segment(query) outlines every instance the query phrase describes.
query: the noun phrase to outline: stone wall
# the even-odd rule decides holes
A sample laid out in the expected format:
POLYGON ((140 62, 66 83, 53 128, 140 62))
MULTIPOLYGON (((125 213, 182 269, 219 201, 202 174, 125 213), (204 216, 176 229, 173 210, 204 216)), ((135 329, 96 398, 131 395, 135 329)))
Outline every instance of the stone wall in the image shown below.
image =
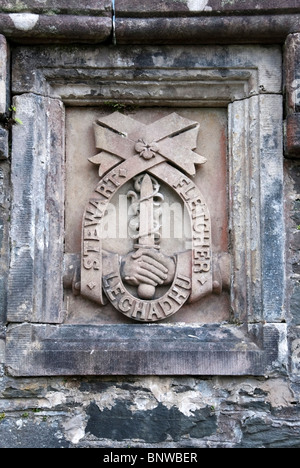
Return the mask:
POLYGON ((300 269, 299 265, 300 231, 300 177, 298 112, 297 99, 291 100, 297 88, 293 84, 298 78, 300 63, 297 55, 300 9, 293 0, 281 1, 243 0, 151 1, 116 0, 114 13, 110 0, 90 1, 87 8, 78 7, 78 2, 58 0, 21 2, 3 0, 0 9, 0 33, 7 38, 8 48, 3 37, 0 46, 0 111, 3 123, 0 129, 0 336, 0 448, 8 448, 137 447, 244 448, 300 448, 300 269), (45 48, 53 43, 156 44, 275 43, 285 47, 286 67, 285 79, 287 132, 285 168, 286 278, 286 321, 288 329, 288 361, 284 367, 277 368, 264 377, 175 376, 63 377, 13 378, 5 367, 6 307, 10 244, 10 142, 11 127, 17 123, 9 121, 11 112, 5 84, 9 82, 9 56, 16 46, 27 44, 44 44, 45 48))

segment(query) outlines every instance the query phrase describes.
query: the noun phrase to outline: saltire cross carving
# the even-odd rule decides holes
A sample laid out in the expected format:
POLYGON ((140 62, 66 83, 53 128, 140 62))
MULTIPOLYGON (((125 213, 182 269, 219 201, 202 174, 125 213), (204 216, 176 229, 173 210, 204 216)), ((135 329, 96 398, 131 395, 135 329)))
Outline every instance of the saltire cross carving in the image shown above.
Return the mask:
POLYGON ((195 165, 203 164, 206 162, 206 158, 194 152, 197 146, 197 140, 199 129, 199 123, 188 119, 174 113, 160 119, 149 125, 146 125, 118 112, 116 112, 108 116, 98 119, 94 126, 96 147, 102 151, 89 159, 90 162, 99 165, 99 176, 102 177, 103 175, 121 162, 135 156, 139 156, 147 160, 154 158, 158 155, 162 156, 166 160, 173 164, 189 175, 195 175, 196 171, 195 165))

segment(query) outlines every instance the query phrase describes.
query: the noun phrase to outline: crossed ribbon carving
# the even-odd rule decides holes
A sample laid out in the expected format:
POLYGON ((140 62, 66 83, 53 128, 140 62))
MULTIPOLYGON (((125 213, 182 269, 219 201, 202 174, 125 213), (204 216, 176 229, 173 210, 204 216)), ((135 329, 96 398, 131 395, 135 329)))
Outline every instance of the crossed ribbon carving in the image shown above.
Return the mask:
POLYGON ((153 165, 155 165, 155 158, 159 156, 172 163, 190 175, 195 175, 196 171, 195 166, 206 162, 206 158, 192 151, 197 148, 197 140, 199 129, 199 123, 180 116, 176 113, 173 113, 156 121, 150 125, 146 125, 140 122, 118 112, 116 112, 108 116, 98 119, 94 126, 96 147, 102 151, 88 160, 95 164, 100 165, 99 172, 100 177, 117 165, 121 162, 130 158, 142 158, 146 161, 153 160, 153 165))

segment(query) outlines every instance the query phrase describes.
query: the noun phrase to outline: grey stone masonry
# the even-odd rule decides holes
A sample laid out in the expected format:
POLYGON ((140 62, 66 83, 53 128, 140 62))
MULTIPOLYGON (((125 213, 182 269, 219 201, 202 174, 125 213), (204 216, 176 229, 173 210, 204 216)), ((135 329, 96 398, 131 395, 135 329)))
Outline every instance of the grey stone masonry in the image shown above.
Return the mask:
MULTIPOLYGON (((174 375, 264 375, 286 365, 286 329, 284 309, 285 279, 284 261, 283 184, 281 65, 281 48, 260 46, 107 47, 56 46, 49 49, 19 46, 13 53, 13 89, 17 117, 25 124, 12 127, 12 176, 13 194, 11 224, 11 261, 8 288, 8 319, 12 324, 8 330, 7 367, 13 375, 157 374, 174 375), (229 199, 228 204, 231 241, 231 287, 230 302, 232 318, 242 325, 240 330, 230 321, 224 329, 221 324, 194 323, 188 331, 178 322, 169 329, 165 326, 111 324, 106 327, 88 323, 69 325, 64 322, 68 309, 62 301, 64 230, 64 105, 101 106, 120 101, 133 105, 180 107, 225 106, 228 110, 228 185, 229 199), (236 337, 243 347, 239 348, 236 337), (177 80, 172 82, 174 72, 177 80), (140 74, 136 80, 136 69, 140 74)), ((86 281, 87 290, 93 290, 100 270, 95 269, 95 279, 86 281)), ((161 174, 149 166, 152 175, 162 178, 161 174)), ((125 138, 120 138, 120 155, 125 138)))
POLYGON ((288 0, 283 4, 277 0, 260 1, 254 0, 247 2, 243 0, 170 0, 163 2, 159 0, 151 1, 112 0, 91 1, 83 6, 74 1, 54 0, 43 2, 32 0, 26 3, 17 1, 4 0, 0 6, 0 32, 13 41, 21 43, 98 43, 107 41, 120 43, 149 44, 241 43, 283 43, 288 34, 297 32, 300 15, 300 9, 297 0, 288 0))
POLYGON ((11 241, 13 245, 13 250, 10 267, 8 315, 10 321, 31 321, 38 322, 45 319, 45 313, 47 322, 60 322, 60 317, 62 294, 62 250, 64 222, 63 206, 64 202, 64 194, 61 180, 63 176, 63 162, 56 154, 60 156, 63 145, 63 139, 61 131, 64 126, 64 113, 60 101, 35 95, 26 94, 15 98, 13 102, 22 125, 15 125, 13 129, 13 140, 18 143, 13 144, 12 155, 12 183, 14 187, 14 198, 12 208, 11 241), (26 135, 28 127, 34 129, 30 137, 26 135), (47 115, 51 115, 51 121, 46 121, 47 115), (50 241, 55 238, 55 242, 50 241))
MULTIPOLYGON (((9 51, 8 47, 7 42, 4 36, 0 35, 0 117, 5 118, 3 117, 8 110, 9 105, 8 100, 9 82, 10 64, 9 51)), ((8 129, 2 126, 0 128, 0 160, 8 158, 8 129)))
MULTIPOLYGON (((10 166, 6 160, 9 154, 8 135, 8 130, 0 126, 0 260, 0 348, 0 365, 4 363, 5 359, 5 330, 7 306, 7 286, 9 262, 9 228, 10 206, 10 166)), ((3 36, 0 36, 0 117, 5 117, 8 105, 8 94, 9 82, 8 78, 9 68, 9 52, 6 40, 3 36)))
POLYGON ((98 43, 106 40, 110 37, 112 30, 112 5, 110 0, 92 1, 88 2, 88 5, 80 6, 80 2, 63 0, 53 0, 45 2, 36 1, 30 2, 30 4, 17 1, 8 1, 4 0, 0 6, 0 33, 4 34, 7 38, 24 43, 25 42, 45 43, 54 42, 87 42, 98 43))
MULTIPOLYGON (((0 448, 107 448, 111 454, 116 447, 129 455, 132 448, 190 450, 205 448, 300 448, 300 41, 300 0, 86 0, 2 0, 0 6, 0 448), (105 305, 105 321, 99 324, 100 305, 86 311, 86 302, 74 294, 79 316, 69 314, 68 296, 78 291, 74 272, 81 251, 64 251, 68 202, 65 189, 68 149, 64 131, 78 132, 88 152, 71 150, 86 164, 95 148, 91 133, 79 133, 88 111, 104 120, 116 110, 125 115, 172 112, 196 112, 200 109, 222 111, 225 125, 223 134, 226 211, 231 288, 225 297, 229 308, 225 319, 204 323, 131 324, 109 322, 111 310, 105 305), (72 291, 62 288, 65 264, 70 268, 72 291), (70 108, 80 117, 74 131, 67 120, 70 108)), ((87 185, 92 192, 98 169, 91 165, 87 185)), ((80 240, 82 216, 81 212, 71 233, 80 240)), ((79 189, 74 191, 75 211, 80 202, 79 189)), ((218 205, 220 192, 216 192, 212 202, 218 205)), ((120 140, 127 135, 114 134, 120 140)), ((205 143, 200 152, 206 155, 205 143)))

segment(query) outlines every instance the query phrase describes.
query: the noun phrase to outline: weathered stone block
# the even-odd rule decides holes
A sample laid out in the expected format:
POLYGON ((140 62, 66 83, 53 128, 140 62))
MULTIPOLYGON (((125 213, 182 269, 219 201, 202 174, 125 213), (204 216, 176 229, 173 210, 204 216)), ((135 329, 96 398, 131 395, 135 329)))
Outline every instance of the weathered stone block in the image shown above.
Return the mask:
POLYGON ((10 320, 14 321, 31 320, 36 321, 45 320, 45 313, 49 322, 61 321, 62 286, 62 253, 64 222, 63 164, 61 150, 63 143, 64 112, 60 102, 40 96, 23 94, 25 95, 15 98, 14 104, 17 109, 17 116, 24 124, 14 126, 13 131, 12 164, 12 180, 14 195, 11 229, 12 252, 9 285, 9 294, 8 315, 10 320), (51 122, 46 123, 47 115, 51 115, 51 122), (25 135, 30 128, 31 135, 28 139, 25 135))
POLYGON ((287 99, 286 98, 287 113, 292 114, 300 110, 300 33, 289 35, 286 41, 285 46, 284 62, 285 78, 285 88, 287 99))
POLYGON ((282 90, 282 59, 281 48, 277 46, 272 47, 237 46, 193 47, 167 47, 159 48, 135 46, 125 47, 120 49, 103 47, 67 47, 58 46, 52 49, 37 49, 29 47, 18 47, 14 52, 12 86, 14 94, 35 93, 63 99, 68 105, 75 106, 107 104, 114 109, 123 102, 140 107, 144 105, 148 108, 150 100, 155 106, 173 106, 177 103, 193 102, 193 107, 227 107, 229 103, 261 94, 280 94, 282 90), (176 70, 176 80, 172 86, 170 80, 175 78, 173 70, 176 70), (139 70, 141 79, 137 80, 135 70, 139 70), (116 67, 119 62, 122 66, 116 67))
POLYGON ((9 155, 9 150, 8 135, 8 131, 0 127, 0 160, 5 159, 7 159, 9 155))
POLYGON ((300 158, 300 113, 293 113, 287 116, 286 125, 285 151, 286 157, 293 158, 300 158))
POLYGON ((115 22, 116 26, 116 40, 117 44, 185 44, 220 44, 224 43, 241 44, 255 43, 253 44, 266 43, 273 44, 278 42, 283 43, 288 35, 298 29, 298 25, 300 20, 300 14, 296 13, 289 15, 285 14, 279 15, 272 15, 216 16, 210 16, 206 14, 199 17, 174 17, 170 15, 169 17, 158 17, 154 16, 149 18, 143 17, 117 17, 115 22))
MULTIPOLYGON (((291 213, 291 218, 293 221, 296 227, 300 226, 300 201, 299 199, 295 201, 293 205, 293 210, 291 213)), ((300 166, 299 168, 299 175, 300 173, 300 166)))
POLYGON ((294 262, 292 265, 292 269, 293 273, 298 274, 299 276, 300 272, 300 262, 298 261, 299 262, 294 262))
POLYGON ((0 448, 68 448, 70 444, 62 435, 62 429, 59 422, 55 420, 52 423, 46 416, 46 421, 41 418, 34 421, 29 418, 29 412, 24 412, 18 419, 8 418, 4 416, 2 421, 0 421, 0 448))
POLYGON ((107 408, 101 411, 95 403, 91 403, 86 411, 89 418, 85 431, 98 438, 106 438, 117 441, 121 441, 127 438, 129 434, 132 439, 139 439, 152 444, 165 442, 168 438, 176 442, 180 440, 184 435, 189 434, 192 439, 204 439, 211 436, 216 433, 217 427, 217 420, 215 412, 209 406, 195 411, 189 416, 185 415, 175 407, 168 408, 160 403, 155 408, 147 410, 135 411, 131 411, 131 402, 130 401, 117 401, 115 405, 110 409, 107 408))
MULTIPOLYGON (((291 371, 294 377, 298 377, 299 379, 300 371, 300 331, 299 327, 295 327, 293 331, 293 335, 290 339, 290 357, 291 371)), ((297 301, 298 299, 298 305, 300 302, 300 285, 298 285, 298 288, 295 288, 294 293, 295 298, 293 300, 297 301)), ((298 323, 299 325, 299 321, 298 319, 298 323)), ((296 324, 297 326, 297 322, 295 322, 296 324)))
MULTIPOLYGON (((0 115, 6 113, 8 105, 7 100, 8 89, 9 61, 9 55, 7 43, 5 38, 0 34, 0 115)), ((0 126, 0 160, 8 158, 9 149, 8 144, 8 131, 0 126)))
MULTIPOLYGON (((5 328, 0 325, 0 365, 5 363, 5 328)), ((0 289, 2 286, 0 282, 0 284, 0 289)))
POLYGON ((275 418, 267 417, 263 417, 263 415, 254 415, 242 421, 241 425, 242 435, 242 440, 238 447, 243 448, 299 448, 300 444, 300 434, 298 425, 283 421, 279 425, 275 418))
POLYGON ((68 42, 83 43, 99 43, 108 39, 111 35, 112 25, 112 21, 111 17, 103 16, 99 17, 95 16, 59 15, 52 15, 29 13, 12 13, 10 14, 0 13, 0 31, 8 38, 13 38, 15 42, 30 43, 68 42))
POLYGON ((291 34, 287 39, 285 46, 284 64, 285 72, 286 111, 287 112, 286 127, 285 153, 286 157, 293 158, 300 158, 300 114, 298 113, 300 110, 300 34, 291 34))
POLYGON ((0 169, 0 326, 6 322, 7 282, 9 263, 9 221, 10 211, 9 213, 10 205, 10 185, 9 180, 10 174, 8 162, 1 162, 0 169))
POLYGON ((6 366, 13 376, 74 375, 235 375, 263 375, 276 369, 282 370, 286 357, 286 324, 267 325, 261 329, 260 325, 250 330, 254 334, 246 337, 242 327, 231 327, 227 325, 187 326, 167 325, 153 329, 151 325, 111 325, 94 326, 66 325, 62 326, 48 325, 34 325, 26 324, 12 325, 8 330, 6 366), (253 340, 255 331, 264 348, 259 347, 253 340))
POLYGON ((45 1, 37 0, 29 0, 25 2, 21 2, 18 0, 2 0, 0 7, 0 12, 11 13, 29 13, 27 12, 42 14, 69 14, 84 15, 93 14, 98 16, 111 15, 112 4, 110 0, 90 0, 81 5, 77 0, 49 0, 45 1))
POLYGON ((16 41, 35 43, 64 42, 87 42, 98 43, 107 39, 111 36, 112 24, 112 4, 110 0, 102 0, 100 1, 92 0, 82 6, 74 0, 69 1, 65 0, 59 0, 43 1, 33 0, 29 2, 21 2, 14 0, 4 0, 0 6, 0 32, 8 38, 12 38, 16 41))
POLYGON ((293 250, 298 251, 300 250, 300 231, 298 231, 294 233, 292 238, 291 247, 293 250))
POLYGON ((300 190, 300 165, 298 161, 291 166, 290 173, 290 175, 292 179, 294 184, 294 188, 296 200, 295 205, 295 210, 299 210, 300 212, 300 204, 299 200, 300 190))
POLYGON ((293 323, 296 325, 300 325, 300 306, 299 308, 300 300, 300 283, 296 282, 294 286, 290 300, 290 311, 292 315, 293 319, 293 323))
POLYGON ((7 102, 7 80, 8 68, 7 70, 8 62, 8 53, 7 44, 5 39, 4 36, 0 35, 0 114, 4 113, 6 112, 7 102))
POLYGON ((172 16, 176 14, 200 14, 204 12, 207 14, 214 14, 231 13, 238 14, 249 13, 257 15, 266 12, 277 13, 282 11, 295 13, 300 11, 300 7, 296 5, 295 0, 286 0, 283 8, 281 0, 270 0, 266 1, 252 0, 245 2, 245 0, 230 0, 226 1, 222 0, 168 0, 163 2, 160 0, 156 0, 149 2, 145 2, 138 0, 116 0, 116 12, 117 16, 139 15, 148 16, 162 15, 167 16, 172 16))

